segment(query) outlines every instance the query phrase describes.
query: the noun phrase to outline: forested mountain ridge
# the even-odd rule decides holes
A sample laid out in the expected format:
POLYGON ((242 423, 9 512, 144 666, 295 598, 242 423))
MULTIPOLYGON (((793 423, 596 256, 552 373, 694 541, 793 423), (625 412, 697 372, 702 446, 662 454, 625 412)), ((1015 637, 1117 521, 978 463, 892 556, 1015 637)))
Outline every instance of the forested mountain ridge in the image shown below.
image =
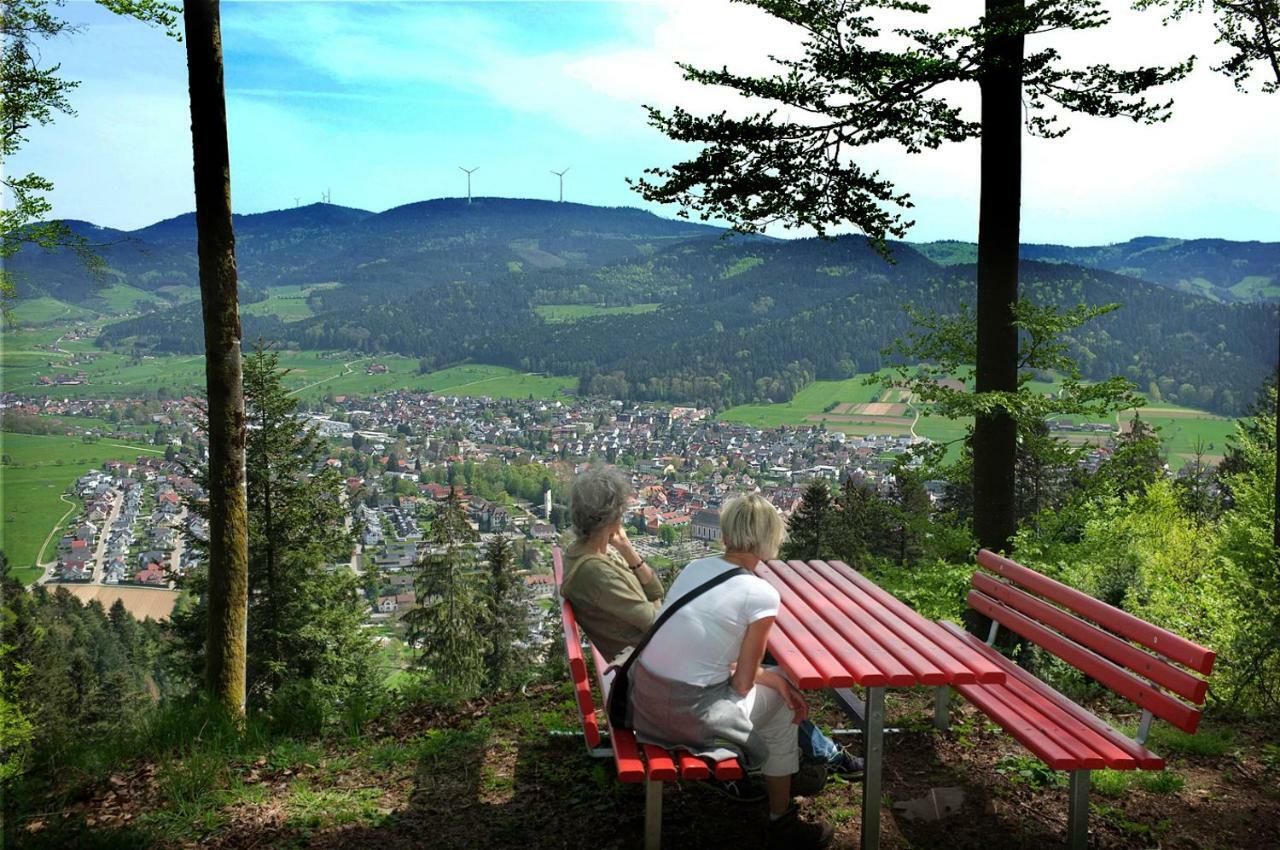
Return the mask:
MULTIPOLYGON (((519 199, 477 198, 470 204, 464 199, 437 199, 396 207, 380 213, 325 204, 234 217, 238 269, 242 288, 251 292, 278 285, 338 282, 365 287, 380 298, 389 290, 425 279, 436 281, 473 280, 521 269, 597 266, 650 252, 669 242, 718 234, 720 229, 683 221, 666 219, 635 208, 607 208, 519 199)), ((89 302, 104 283, 122 283, 150 292, 166 286, 198 285, 194 214, 185 214, 133 231, 120 231, 83 222, 67 222, 107 264, 105 280, 94 280, 72 251, 23 250, 10 261, 25 296, 48 295, 77 304, 89 302)))
MULTIPOLYGON (((1020 251, 1022 259, 1068 264, 1115 272, 1179 290, 1225 301, 1280 300, 1280 243, 1251 241, 1241 242, 1219 239, 1181 239, 1145 236, 1120 243, 1102 246, 1076 247, 1048 244, 1022 244, 1020 251)), ((965 264, 975 262, 977 245, 973 243, 952 241, 913 244, 920 252, 942 264, 965 264)))
MULTIPOLYGON (((845 377, 885 366, 881 352, 910 327, 903 304, 949 313, 974 296, 974 272, 962 243, 893 246, 892 264, 859 237, 786 240, 729 235, 717 228, 657 216, 641 210, 511 199, 427 200, 378 213, 322 204, 236 218, 243 302, 262 300, 274 286, 328 284, 302 293, 311 316, 288 322, 272 315, 245 315, 245 339, 269 339, 301 348, 400 353, 421 358, 424 370, 469 360, 580 377, 582 391, 621 397, 726 406, 752 401, 785 401, 810 380, 845 377), (595 316, 568 323, 547 321, 536 308, 562 304, 604 306, 653 305, 653 312, 595 316)), ((1146 239, 1104 249, 1029 248, 1049 261, 1023 260, 1024 291, 1033 299, 1063 305, 1120 302, 1124 308, 1084 329, 1073 344, 1088 378, 1123 375, 1156 398, 1236 414, 1262 383, 1275 358, 1274 304, 1200 297, 1127 276, 1063 261, 1084 251, 1089 262, 1122 265, 1146 256, 1150 268, 1180 268, 1184 276, 1209 274, 1211 245, 1225 264, 1214 273, 1267 271, 1269 244, 1146 239)), ((127 233, 76 222, 72 227, 98 248, 109 268, 107 277, 146 291, 197 283, 194 220, 187 214, 127 233)), ((105 327, 100 341, 107 346, 196 353, 203 337, 198 310, 187 304, 105 327)), ((25 251, 18 255, 24 290, 91 304, 98 286, 69 254, 25 251)))
MULTIPOLYGON (((270 316, 245 316, 246 339, 261 337, 305 348, 398 353, 421 358, 426 370, 468 360, 580 377, 580 390, 612 397, 704 403, 722 407, 753 401, 785 401, 811 380, 841 378, 885 366, 881 351, 910 328, 903 304, 946 313, 974 297, 974 267, 939 265, 906 245, 895 246, 894 263, 888 263, 860 237, 782 241, 712 236, 685 240, 600 266, 566 264, 508 268, 494 275, 442 280, 437 270, 402 266, 393 274, 361 268, 340 287, 312 294, 315 317, 287 323, 270 316), (655 305, 653 313, 601 315, 568 323, 547 321, 534 309, 541 304, 655 305)), ((1275 356, 1274 310, 1270 305, 1216 302, 1111 273, 1062 264, 1024 262, 1023 287, 1032 300, 1060 305, 1122 303, 1124 308, 1083 329, 1071 342, 1089 379, 1123 375, 1156 398, 1235 414, 1252 398, 1275 356)), ((162 350, 196 353, 201 338, 198 311, 178 308, 157 321, 154 315, 106 327, 105 344, 154 346, 162 350)))

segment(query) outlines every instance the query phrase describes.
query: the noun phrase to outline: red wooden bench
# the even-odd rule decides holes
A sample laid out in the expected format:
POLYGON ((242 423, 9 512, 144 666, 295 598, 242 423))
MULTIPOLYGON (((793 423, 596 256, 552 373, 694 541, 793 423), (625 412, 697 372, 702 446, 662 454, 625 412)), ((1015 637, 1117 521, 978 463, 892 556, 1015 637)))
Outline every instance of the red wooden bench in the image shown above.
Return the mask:
POLYGON ((993 620, 986 644, 958 626, 944 621, 941 625, 998 664, 1008 673, 1004 684, 955 684, 957 691, 1054 770, 1069 771, 1069 847, 1078 850, 1087 847, 1088 795, 1091 769, 1162 770, 1166 762, 1144 746, 1154 717, 1190 734, 1196 731, 1207 690, 1207 678, 1215 662, 1214 652, 985 549, 978 554, 978 564, 995 575, 976 570, 972 577, 968 605, 993 620), (1143 709, 1136 736, 1131 739, 991 649, 1000 626, 1012 630, 1143 709))
MULTIPOLYGON (((648 744, 638 744, 631 730, 609 728, 607 714, 603 709, 609 686, 605 673, 608 663, 589 641, 584 640, 578 628, 570 603, 561 596, 560 601, 567 657, 587 749, 591 757, 614 758, 619 781, 630 783, 644 782, 646 787, 645 834, 645 850, 657 850, 661 843, 661 808, 664 783, 680 780, 704 780, 713 776, 720 780, 741 779, 745 773, 735 758, 710 764, 684 750, 671 751, 648 744), (589 652, 601 701, 597 704, 588 672, 586 656, 589 652)), ((562 553, 558 547, 552 550, 557 592, 563 579, 562 553)))

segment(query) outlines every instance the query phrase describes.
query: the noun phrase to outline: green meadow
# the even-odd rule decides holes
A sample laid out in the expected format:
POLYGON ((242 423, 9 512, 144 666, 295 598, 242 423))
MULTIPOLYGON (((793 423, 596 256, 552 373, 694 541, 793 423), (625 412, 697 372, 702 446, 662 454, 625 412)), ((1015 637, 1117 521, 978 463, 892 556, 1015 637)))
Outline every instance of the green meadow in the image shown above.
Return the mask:
POLYGON ((661 305, 657 303, 647 303, 635 305, 610 307, 593 305, 563 304, 539 305, 533 309, 547 321, 555 323, 573 322, 583 318, 605 315, 632 314, 642 314, 656 311, 661 305))
MULTIPOLYGON (((870 386, 864 383, 868 375, 858 375, 841 381, 815 381, 796 394, 790 401, 781 403, 740 405, 727 410, 720 416, 724 420, 763 428, 784 425, 816 424, 805 420, 807 416, 822 414, 832 405, 848 403, 853 404, 872 402, 880 398, 884 390, 877 386, 870 386)), ((872 429, 862 433, 877 433, 872 429)))
MULTIPOLYGON (((728 409, 720 417, 725 420, 760 427, 777 427, 783 425, 817 425, 809 416, 821 416, 835 404, 872 402, 879 399, 882 389, 864 384, 868 375, 859 375, 842 381, 817 381, 804 388, 790 402, 743 405, 728 409)), ((1171 469, 1178 470, 1193 458, 1197 441, 1202 441, 1206 460, 1216 462, 1224 454, 1227 437, 1235 432, 1235 421, 1203 411, 1161 403, 1140 409, 1141 419, 1159 428, 1171 469)), ((962 438, 971 420, 951 420, 922 412, 914 427, 915 433, 938 442, 952 442, 962 438)), ((875 416, 858 414, 856 422, 839 421, 833 412, 825 423, 828 430, 840 430, 852 435, 903 434, 907 429, 896 423, 875 424, 875 416)), ((1037 392, 1053 392, 1059 385, 1059 381, 1033 381, 1028 385, 1037 392)), ((1131 418, 1132 411, 1126 411, 1113 418, 1116 423, 1131 418)), ((905 415, 911 417, 916 412, 913 404, 905 415)), ((953 459, 958 448, 954 445, 949 454, 953 459)))
MULTIPOLYGON (((204 358, 199 355, 148 355, 140 357, 97 349, 90 340, 62 341, 58 346, 69 354, 40 349, 57 341, 59 334, 49 329, 24 329, 7 334, 0 358, 0 384, 13 391, 67 398, 149 396, 163 390, 172 396, 203 393, 205 383, 204 358), (88 383, 76 385, 41 386, 36 383, 40 376, 83 371, 88 383), (70 358, 79 355, 93 360, 72 365, 70 358)), ((401 388, 434 391, 450 391, 462 395, 548 398, 576 388, 575 377, 529 375, 508 368, 485 365, 464 365, 421 375, 417 359, 396 355, 369 355, 352 352, 312 351, 281 351, 279 364, 288 371, 284 382, 301 398, 316 399, 331 395, 367 395, 401 388), (387 369, 370 375, 369 368, 376 365, 387 369)))
POLYGON ((90 311, 47 296, 18 300, 13 307, 13 321, 18 325, 39 325, 59 321, 93 318, 94 314, 90 311))
MULTIPOLYGON (((41 573, 34 566, 40 547, 70 509, 80 507, 75 497, 61 498, 78 477, 108 460, 133 460, 142 455, 163 453, 154 447, 109 440, 86 444, 79 438, 17 434, 0 432, 0 453, 3 457, 0 493, 0 546, 7 554, 20 581, 28 582, 41 573)), ((44 556, 47 561, 53 556, 51 547, 44 556)))
POLYGON ((266 290, 268 295, 267 300, 243 304, 241 308, 242 313, 253 315, 274 315, 286 322, 296 321, 312 317, 314 313, 307 300, 313 292, 335 288, 341 284, 334 283, 304 285, 290 285, 270 287, 266 290))

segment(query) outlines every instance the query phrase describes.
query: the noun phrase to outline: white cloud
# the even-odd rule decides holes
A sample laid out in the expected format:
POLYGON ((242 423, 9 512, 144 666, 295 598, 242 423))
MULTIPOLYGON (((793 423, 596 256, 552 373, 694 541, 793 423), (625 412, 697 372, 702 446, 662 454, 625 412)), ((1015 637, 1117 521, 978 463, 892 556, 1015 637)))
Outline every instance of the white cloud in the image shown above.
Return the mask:
MULTIPOLYGON (((615 186, 647 166, 665 164, 681 152, 646 124, 642 103, 697 112, 752 109, 732 92, 684 82, 675 62, 765 74, 770 53, 796 54, 799 34, 756 8, 726 0, 660 0, 611 4, 612 21, 558 42, 548 25, 529 35, 512 8, 487 3, 445 4, 240 3, 224 5, 224 40, 232 56, 249 56, 271 75, 232 63, 227 67, 235 200, 240 210, 268 209, 305 193, 310 201, 332 177, 337 201, 376 208, 458 190, 451 164, 459 157, 485 159, 483 185, 525 188, 544 159, 558 167, 573 163, 577 187, 596 169, 596 186, 615 186), (510 118, 493 127, 470 128, 476 105, 498 105, 510 118), (544 128, 542 139, 525 138, 532 127, 544 128), (428 157, 450 163, 433 172, 428 157)), ((1276 98, 1237 94, 1227 80, 1207 70, 1217 52, 1210 22, 1197 18, 1163 29, 1157 17, 1116 4, 1117 23, 1105 30, 1051 38, 1073 62, 1166 63, 1199 52, 1202 70, 1169 91, 1178 101, 1172 121, 1148 128, 1120 120, 1072 119, 1073 133, 1059 141, 1027 140, 1024 152, 1024 238, 1039 241, 1102 242, 1144 233, 1273 238, 1280 217, 1279 168, 1273 150, 1280 121, 1276 98)), ((32 134, 32 146, 10 165, 48 173, 59 185, 54 197, 61 214, 133 226, 191 208, 190 142, 182 48, 154 30, 92 10, 90 31, 75 37, 97 49, 60 54, 69 76, 87 81, 74 97, 79 115, 32 134)), ((914 238, 973 237, 977 230, 978 148, 972 143, 910 157, 886 145, 867 152, 865 160, 899 182, 916 200, 914 238)), ((972 21, 982 5, 975 0, 938 0, 932 20, 972 21)), ((566 4, 565 27, 576 22, 582 6, 566 4)), ((976 91, 962 94, 976 107, 976 91)))

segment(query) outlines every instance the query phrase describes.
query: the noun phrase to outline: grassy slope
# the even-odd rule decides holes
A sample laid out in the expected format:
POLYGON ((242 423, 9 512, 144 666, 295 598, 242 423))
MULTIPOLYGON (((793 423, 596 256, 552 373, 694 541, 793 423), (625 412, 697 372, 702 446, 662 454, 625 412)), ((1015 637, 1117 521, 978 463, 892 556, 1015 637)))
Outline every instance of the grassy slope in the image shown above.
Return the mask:
MULTIPOLYGON (((0 451, 11 459, 3 468, 3 483, 0 489, 0 548, 4 549, 15 566, 23 568, 32 566, 41 545, 50 531, 71 505, 59 498, 75 480, 87 470, 98 467, 106 460, 133 460, 142 454, 156 453, 156 448, 108 440, 87 444, 76 438, 5 433, 0 432, 0 451)), ((20 580, 29 581, 38 571, 19 571, 20 580)))
MULTIPOLYGON (((159 355, 135 361, 127 355, 100 351, 88 340, 64 341, 59 345, 66 351, 94 356, 95 362, 60 368, 47 365, 64 361, 68 356, 35 347, 54 343, 61 333, 56 329, 20 330, 6 336, 4 350, 0 354, 0 380, 7 387, 26 392, 72 398, 136 396, 165 389, 172 395, 203 393, 205 378, 203 357, 194 355, 159 355), (34 385, 38 376, 73 370, 86 372, 89 384, 44 388, 34 385)), ((551 397, 566 387, 572 391, 576 380, 568 377, 531 376, 498 366, 465 365, 423 375, 418 373, 418 360, 397 355, 375 356, 347 352, 281 351, 281 365, 290 370, 285 382, 305 398, 318 398, 328 394, 366 395, 401 388, 441 391, 448 389, 463 395, 488 395, 496 397, 551 397), (388 366, 387 374, 370 375, 365 371, 373 362, 388 366)))
POLYGON ((37 298, 19 300, 13 307, 13 321, 19 325, 30 324, 46 324, 54 321, 79 319, 92 317, 93 313, 82 308, 48 296, 42 296, 37 298))
POLYGON ((315 291, 335 288, 337 284, 313 284, 309 285, 288 285, 267 288, 268 296, 266 300, 243 305, 241 312, 252 315, 274 315, 286 322, 296 321, 311 317, 314 313, 307 301, 307 297, 315 291))

